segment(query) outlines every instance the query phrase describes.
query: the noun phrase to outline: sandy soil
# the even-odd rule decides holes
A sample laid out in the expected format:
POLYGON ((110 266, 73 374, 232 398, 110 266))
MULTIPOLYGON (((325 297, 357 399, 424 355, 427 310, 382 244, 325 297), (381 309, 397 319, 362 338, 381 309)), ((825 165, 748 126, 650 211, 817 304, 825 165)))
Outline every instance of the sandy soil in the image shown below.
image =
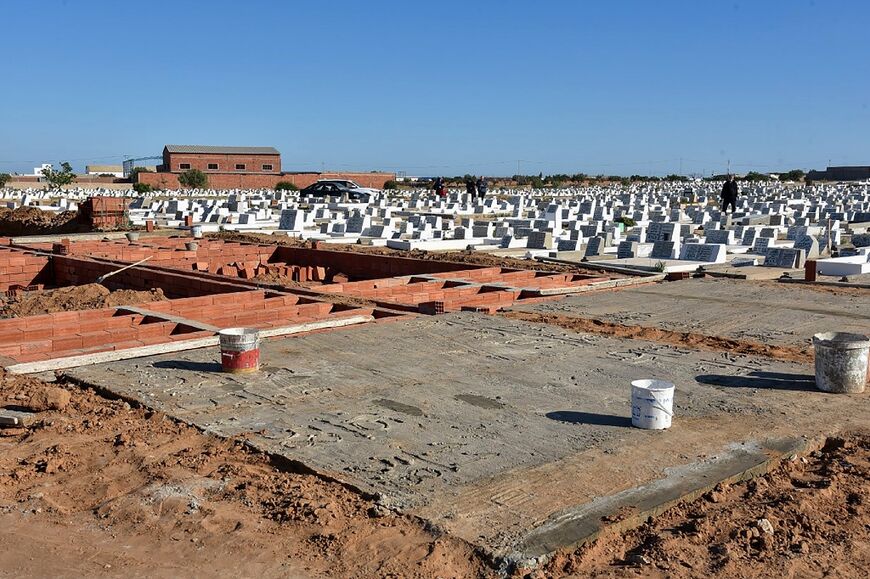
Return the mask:
POLYGON ((48 290, 24 293, 5 302, 0 309, 0 317, 21 317, 66 311, 96 309, 166 300, 163 290, 158 288, 147 291, 121 290, 112 291, 99 284, 86 284, 79 286, 74 286, 48 290))
POLYGON ((35 207, 20 207, 16 209, 0 208, 0 235, 9 236, 34 235, 60 233, 84 232, 89 230, 89 226, 84 221, 80 220, 76 212, 71 211, 61 212, 54 212, 44 211, 35 207))
MULTIPOLYGON (((550 272, 571 272, 599 276, 603 274, 599 271, 587 269, 578 266, 544 263, 521 259, 491 255, 486 253, 471 251, 432 252, 420 250, 403 251, 389 248, 352 244, 326 244, 322 247, 330 250, 382 255, 392 255, 432 261, 446 261, 491 267, 499 267, 519 269, 531 269, 550 272)), ((291 238, 285 238, 262 234, 227 232, 221 232, 209 236, 218 239, 246 243, 254 243, 300 247, 312 247, 312 242, 291 238)), ((607 273, 609 277, 616 278, 627 277, 619 274, 607 273)))
POLYGON ((676 507, 638 529, 622 534, 604 534, 594 543, 552 559, 547 567, 534 573, 536 577, 569 575, 575 577, 714 577, 726 579, 752 577, 866 577, 870 558, 868 531, 870 527, 870 431, 828 440, 826 446, 807 457, 784 463, 766 476, 731 486, 720 486, 697 501, 676 507))
MULTIPOLYGON (((465 542, 442 535, 415 519, 394 513, 342 485, 294 470, 248 448, 239 440, 217 439, 155 412, 67 384, 49 385, 32 378, 0 374, 0 407, 37 411, 25 428, 0 428, 0 575, 27 577, 119 576, 130 577, 226 576, 301 577, 495 577, 482 557, 465 542)), ((621 533, 604 531, 594 543, 555 556, 541 569, 516 573, 527 577, 723 577, 778 576, 789 577, 863 577, 870 558, 868 502, 870 498, 870 432, 857 432, 833 440, 807 457, 783 463, 766 476, 730 486, 720 486, 697 501, 679 505, 637 529, 621 533)))
POLYGON ((802 363, 812 363, 814 358, 811 349, 774 345, 745 340, 738 340, 715 336, 709 336, 693 332, 679 332, 646 326, 617 324, 589 318, 515 311, 498 313, 506 317, 530 322, 555 325, 572 331, 593 333, 619 337, 646 340, 695 349, 717 351, 726 351, 734 353, 760 356, 802 363))
POLYGON ((55 408, 41 412, 31 427, 0 430, 0 576, 76 576, 173 577, 185 576, 302 577, 472 577, 491 576, 481 558, 464 542, 440 536, 415 519, 396 514, 336 483, 282 469, 265 455, 248 451, 240 441, 217 439, 156 413, 70 386, 60 391, 69 393, 69 401, 36 379, 3 375, 0 387, 0 406, 55 408))

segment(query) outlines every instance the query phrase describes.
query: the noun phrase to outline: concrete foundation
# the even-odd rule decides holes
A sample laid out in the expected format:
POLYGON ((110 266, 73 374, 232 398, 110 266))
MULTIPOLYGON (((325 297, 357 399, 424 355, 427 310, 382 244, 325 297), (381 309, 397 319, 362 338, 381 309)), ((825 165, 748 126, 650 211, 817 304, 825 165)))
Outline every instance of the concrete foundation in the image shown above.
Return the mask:
POLYGON ((595 535, 602 517, 628 507, 640 518, 725 480, 766 468, 770 460, 801 449, 818 436, 866 423, 867 398, 835 396, 816 391, 811 367, 725 353, 697 352, 653 343, 564 332, 558 328, 463 312, 265 342, 261 349, 262 373, 250 377, 220 374, 217 348, 79 368, 68 372, 71 378, 137 400, 222 436, 244 436, 255 446, 376 495, 387 504, 422 517, 508 561, 540 557, 595 535), (674 427, 665 431, 646 431, 630 428, 629 383, 637 378, 660 378, 676 383, 674 427))

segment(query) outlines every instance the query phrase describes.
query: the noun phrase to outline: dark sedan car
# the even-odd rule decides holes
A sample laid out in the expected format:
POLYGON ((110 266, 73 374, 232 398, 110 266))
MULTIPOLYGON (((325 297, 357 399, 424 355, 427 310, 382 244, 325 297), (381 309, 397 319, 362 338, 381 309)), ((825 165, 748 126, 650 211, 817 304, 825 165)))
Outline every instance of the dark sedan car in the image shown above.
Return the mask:
POLYGON ((347 200, 368 202, 371 194, 351 181, 339 180, 320 180, 304 188, 300 192, 300 196, 324 197, 341 198, 346 196, 347 200))

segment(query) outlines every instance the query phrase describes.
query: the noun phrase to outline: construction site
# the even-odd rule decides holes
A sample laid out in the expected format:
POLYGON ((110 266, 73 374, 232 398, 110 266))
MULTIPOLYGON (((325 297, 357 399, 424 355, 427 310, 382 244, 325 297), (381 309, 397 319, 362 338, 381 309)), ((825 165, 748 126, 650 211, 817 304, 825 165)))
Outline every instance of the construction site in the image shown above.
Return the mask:
POLYGON ((10 237, 0 239, 0 350, 3 368, 0 413, 0 570, 11 576, 321 576, 376 577, 751 576, 779 569, 783 576, 862 576, 870 558, 867 539, 868 403, 866 394, 834 394, 816 389, 812 335, 822 332, 867 333, 870 292, 861 287, 708 277, 704 274, 620 273, 467 252, 428 253, 223 233, 195 239, 183 231, 10 237), (630 384, 644 378, 675 384, 670 429, 633 428, 630 384), (231 371, 221 332, 240 327, 257 335, 255 364, 231 371))

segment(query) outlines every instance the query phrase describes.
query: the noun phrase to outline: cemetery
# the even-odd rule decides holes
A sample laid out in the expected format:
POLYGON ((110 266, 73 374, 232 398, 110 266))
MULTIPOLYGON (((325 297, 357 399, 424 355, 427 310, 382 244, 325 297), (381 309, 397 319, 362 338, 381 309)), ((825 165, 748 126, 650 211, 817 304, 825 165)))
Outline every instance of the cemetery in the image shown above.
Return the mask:
MULTIPOLYGON (((496 190, 482 200, 454 190, 445 199, 425 190, 376 192, 365 202, 301 197, 295 190, 184 190, 139 194, 81 188, 60 201, 47 192, 5 190, 8 209, 33 206, 53 213, 122 203, 125 229, 113 232, 96 222, 90 232, 0 237, 0 290, 11 300, 96 284, 132 296, 122 305, 79 307, 0 319, 0 357, 6 378, 91 392, 166 416, 216 439, 244 441, 245 447, 325 484, 337 484, 382 517, 408 517, 472 552, 496 574, 544 567, 596 537, 608 523, 628 530, 667 510, 817 451, 831 439, 864 426, 869 399, 863 394, 833 394, 816 388, 813 336, 830 331, 865 335, 870 324, 870 243, 870 193, 867 185, 746 185, 735 213, 723 214, 715 202, 721 183, 656 183, 541 190, 496 190), (646 378, 675 385, 666 429, 638 428, 629 389, 646 378), (242 329, 256 336, 250 350, 228 348, 227 331, 242 329), (254 366, 231 366, 256 351, 254 366)), ((0 410, 2 420, 33 420, 25 413, 0 410)))
MULTIPOLYGON (((775 278, 787 271, 792 277, 811 260, 817 260, 815 274, 826 276, 860 276, 868 272, 866 245, 850 243, 853 236, 863 240, 870 226, 870 193, 866 184, 825 184, 809 187, 790 184, 746 184, 737 211, 723 215, 717 205, 719 183, 698 182, 691 184, 658 182, 628 186, 596 186, 541 190, 495 190, 483 200, 455 190, 444 199, 427 190, 374 192, 367 202, 352 202, 345 199, 303 198, 297 191, 249 190, 183 190, 124 195, 131 227, 169 230, 197 227, 204 232, 235 231, 319 241, 325 244, 354 244, 431 252, 467 250, 514 257, 563 259, 597 266, 674 273, 702 270, 775 278)), ((80 205, 118 192, 81 188, 58 200, 53 193, 36 190, 6 192, 7 207, 37 206, 46 211, 76 211, 80 205)))

